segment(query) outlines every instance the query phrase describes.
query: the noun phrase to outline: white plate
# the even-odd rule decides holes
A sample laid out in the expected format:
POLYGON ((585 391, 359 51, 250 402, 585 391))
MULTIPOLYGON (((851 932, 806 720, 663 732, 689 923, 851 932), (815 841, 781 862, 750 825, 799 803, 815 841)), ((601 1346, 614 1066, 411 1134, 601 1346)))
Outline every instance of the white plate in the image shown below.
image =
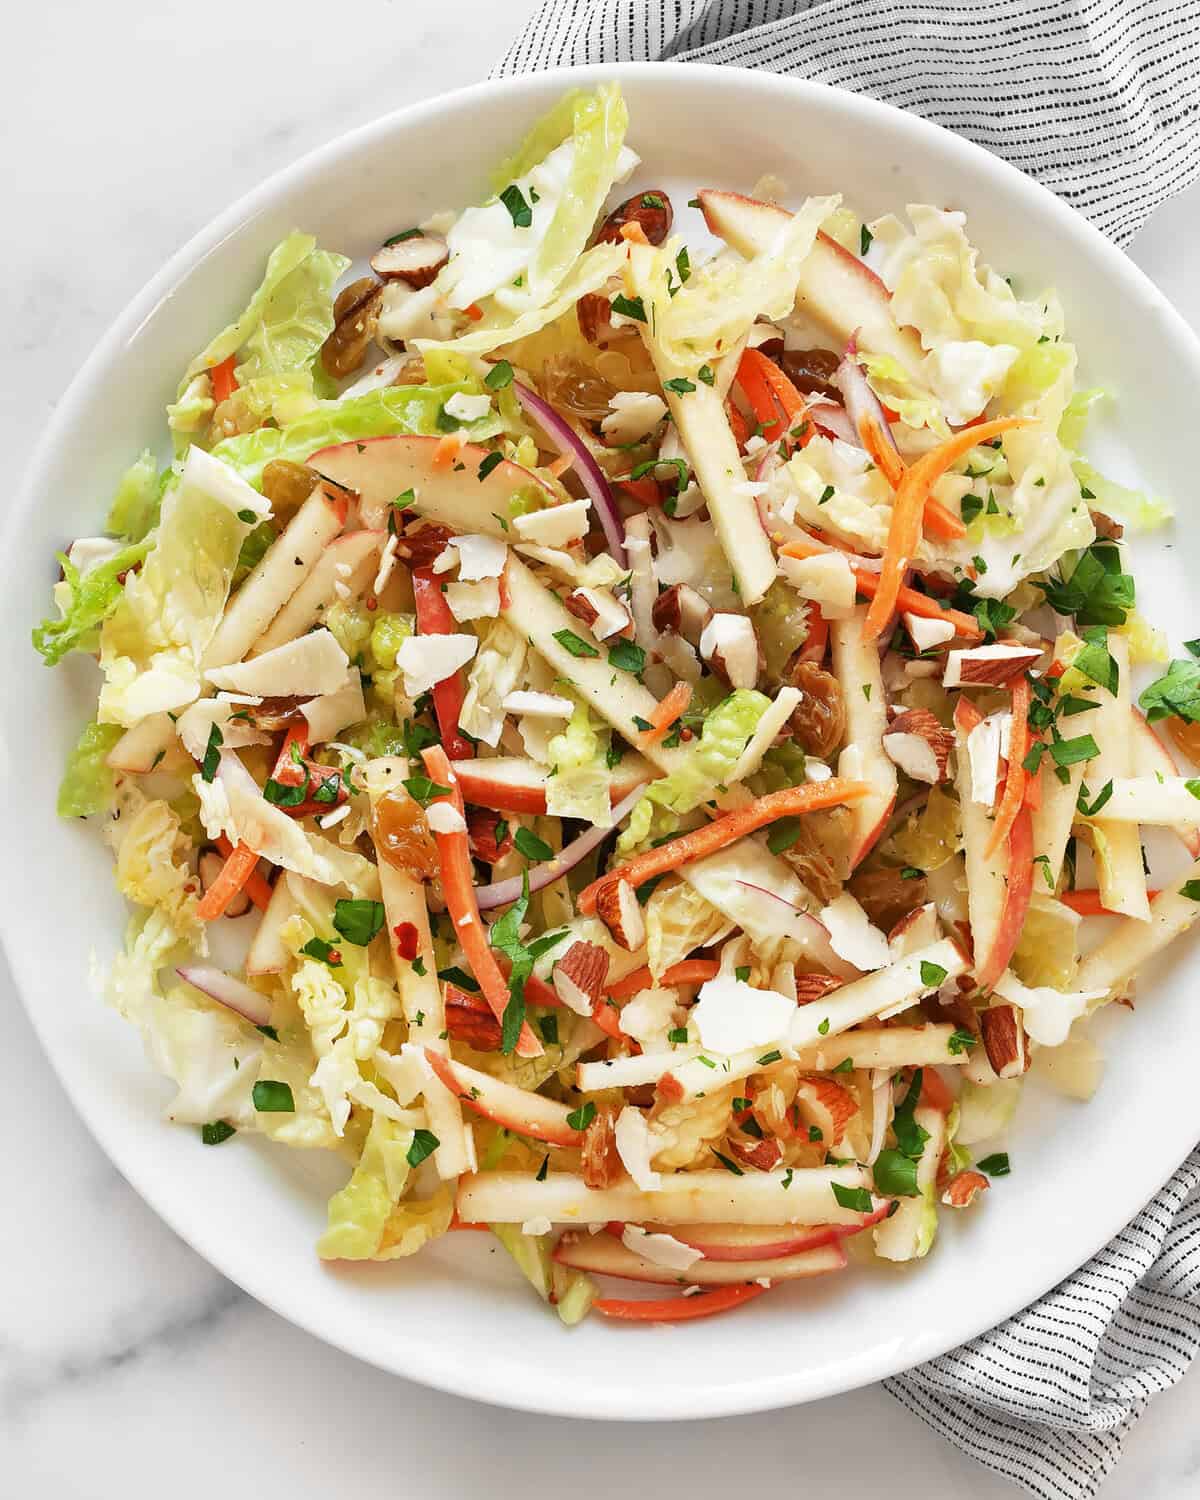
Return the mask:
MULTIPOLYGON (((697 1417, 771 1408, 866 1384, 939 1353, 1015 1312, 1088 1258, 1152 1195, 1200 1136, 1192 1060, 1200 1049, 1200 1010, 1186 992, 1186 948, 1142 982, 1138 1015, 1119 1008, 1103 1020, 1111 1060, 1101 1093, 1086 1107, 1030 1093, 1010 1145, 1014 1168, 974 1211, 946 1224, 930 1260, 907 1269, 861 1267, 813 1284, 780 1288, 735 1314, 669 1331, 592 1321, 568 1334, 531 1294, 503 1253, 476 1235, 451 1236, 410 1262, 329 1270, 314 1255, 327 1195, 345 1175, 340 1163, 240 1139, 216 1150, 160 1119, 167 1088, 149 1070, 134 1034, 89 993, 89 956, 112 954, 125 916, 95 832, 55 820, 54 799, 62 758, 94 704, 94 668, 81 658, 48 672, 29 648, 28 629, 46 611, 56 549, 98 526, 116 477, 144 443, 156 441, 180 370, 253 289, 270 246, 296 225, 358 258, 426 213, 475 200, 496 157, 569 85, 619 77, 630 101, 632 142, 646 159, 636 185, 664 184, 680 208, 701 185, 748 189, 763 171, 783 177, 792 195, 840 190, 867 218, 916 200, 968 209, 972 237, 1025 294, 1056 283, 1084 358, 1084 381, 1108 384, 1120 399, 1093 449, 1111 471, 1183 500, 1193 479, 1200 346, 1165 300, 1122 254, 1054 197, 984 151, 917 119, 860 97, 772 76, 699 66, 635 65, 494 82, 403 111, 341 139, 250 194, 180 252, 114 325, 65 395, 7 520, 1 617, 8 665, 1 743, 9 854, 2 864, 0 922, 16 978, 43 1044, 71 1098, 118 1168, 183 1238, 244 1289, 305 1329, 381 1367, 456 1393, 529 1410, 620 1419, 697 1417)), ((1136 547, 1141 597, 1175 642, 1197 633, 1189 576, 1200 576, 1200 538, 1191 532, 1136 547)), ((38 1121, 13 1149, 32 1150, 54 1121, 38 1121)), ((684 209, 679 221, 694 232, 699 217, 684 209)))

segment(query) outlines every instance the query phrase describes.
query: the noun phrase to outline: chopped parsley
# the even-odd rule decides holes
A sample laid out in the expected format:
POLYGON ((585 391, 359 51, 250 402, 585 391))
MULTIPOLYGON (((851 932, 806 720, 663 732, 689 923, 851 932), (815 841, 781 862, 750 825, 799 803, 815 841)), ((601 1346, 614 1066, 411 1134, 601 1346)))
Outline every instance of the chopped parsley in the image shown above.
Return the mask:
POLYGON ((870 1213, 872 1209, 872 1195, 865 1187, 847 1187, 839 1183, 835 1182, 831 1184, 831 1189, 836 1202, 842 1207, 854 1211, 865 1213, 870 1213))
POLYGON ((543 861, 553 857, 554 852, 550 845, 526 827, 521 827, 516 830, 513 840, 516 849, 527 859, 533 861, 543 861))
POLYGON ((532 220, 532 210, 518 186, 510 183, 499 195, 499 200, 508 211, 514 226, 520 228, 530 227, 532 220))
POLYGON ((428 1129, 418 1128, 414 1131, 414 1137, 407 1153, 407 1160, 410 1167, 416 1168, 436 1150, 440 1144, 439 1138, 428 1129))
POLYGON ((222 1119, 202 1125, 201 1130, 202 1143, 207 1146, 218 1145, 236 1134, 235 1128, 222 1119))
POLYGON ((494 391, 506 388, 511 384, 514 378, 514 372, 513 367, 507 359, 501 359, 494 364, 484 378, 484 385, 494 391))
POLYGON ((433 800, 450 795, 451 788, 435 782, 422 773, 403 780, 402 784, 411 797, 424 808, 433 800))
POLYGON ((996 1177, 1009 1175, 1011 1170, 1008 1152, 997 1152, 978 1161, 976 1165, 979 1170, 990 1176, 996 1177))
POLYGON ((618 294, 611 302, 612 311, 620 315, 643 323, 647 321, 643 300, 640 296, 631 298, 623 294, 618 294))
POLYGON ((287 1082, 268 1080, 260 1080, 253 1085, 252 1098, 255 1110, 261 1113, 294 1112, 295 1107, 292 1089, 287 1082))
POLYGON ((304 955, 325 963, 331 967, 342 967, 342 957, 340 952, 335 946, 320 938, 315 936, 306 943, 298 950, 304 955))
POLYGON ((211 727, 207 744, 201 767, 201 775, 204 782, 212 784, 220 761, 220 752, 223 741, 222 731, 214 721, 211 727))
POLYGON ((596 657, 600 655, 599 651, 569 628, 554 632, 554 639, 575 658, 596 657))
POLYGON ((382 902, 366 899, 340 899, 335 902, 333 921, 334 928, 345 940, 357 946, 367 947, 381 929, 385 919, 385 910, 382 902))

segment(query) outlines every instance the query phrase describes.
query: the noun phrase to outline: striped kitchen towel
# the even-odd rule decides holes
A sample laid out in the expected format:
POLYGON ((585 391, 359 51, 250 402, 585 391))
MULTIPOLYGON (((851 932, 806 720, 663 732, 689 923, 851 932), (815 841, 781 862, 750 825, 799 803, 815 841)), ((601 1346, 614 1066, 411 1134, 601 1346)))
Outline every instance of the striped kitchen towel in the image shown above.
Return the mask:
MULTIPOLYGON (((934 120, 1002 156, 1056 191, 1120 245, 1126 245, 1153 208, 1200 176, 1200 0, 751 0, 556 0, 532 19, 493 72, 499 76, 564 65, 644 60, 700 61, 763 68, 861 92, 934 120)), ((1179 1380, 1200 1347, 1200 1153, 1197 1149, 1144 1211, 1095 1258, 1035 1304, 981 1337, 885 1384, 899 1401, 970 1456, 1044 1500, 1090 1500, 1119 1457, 1123 1440, 1151 1397, 1179 1380)))

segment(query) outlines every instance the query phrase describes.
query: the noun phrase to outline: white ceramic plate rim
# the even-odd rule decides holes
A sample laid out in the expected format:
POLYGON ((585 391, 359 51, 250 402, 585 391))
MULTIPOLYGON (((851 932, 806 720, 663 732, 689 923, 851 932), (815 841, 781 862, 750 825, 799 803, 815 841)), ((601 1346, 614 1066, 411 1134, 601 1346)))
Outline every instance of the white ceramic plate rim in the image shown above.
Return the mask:
MULTIPOLYGON (((23 921, 16 882, 0 908, 0 933, 24 1006, 61 1083, 98 1143, 139 1194, 193 1248, 234 1283, 285 1318, 345 1352, 441 1390, 523 1410, 607 1419, 658 1420, 707 1417, 770 1409, 859 1387, 912 1367, 914 1354, 897 1350, 823 1376, 803 1367, 787 1374, 722 1380, 676 1398, 668 1386, 641 1390, 632 1380, 628 1397, 598 1412, 587 1393, 501 1388, 485 1361, 466 1369, 425 1337, 394 1336, 394 1359, 360 1350, 318 1306, 300 1305, 275 1291, 266 1268, 239 1254, 235 1242, 200 1214, 191 1218, 178 1204, 162 1204, 154 1174, 135 1164, 121 1130, 70 1089, 65 1062, 57 1056, 36 1004, 38 951, 28 937, 36 925, 23 921)), ((1007 163, 943 128, 865 97, 786 77, 697 64, 619 64, 556 70, 554 80, 564 88, 580 83, 686 72, 719 91, 733 72, 784 108, 802 106, 806 98, 837 96, 839 108, 888 131, 905 133, 918 151, 923 143, 971 165, 972 171, 1029 197, 1031 211, 1054 224, 1056 233, 1102 263, 1116 288, 1123 286, 1157 311, 1177 354, 1188 362, 1193 385, 1200 384, 1200 341, 1154 286, 1125 255, 1063 201, 1007 163)), ((250 191, 183 246, 118 317, 75 376, 36 448, 4 531, 6 558, 20 559, 20 528, 55 446, 64 441, 91 395, 94 378, 191 269, 246 225, 275 197, 323 174, 348 153, 398 129, 430 122, 502 91, 520 91, 528 78, 489 81, 404 108, 337 138, 250 191)), ((987 1297, 971 1320, 961 1316, 923 1345, 917 1358, 928 1359, 1010 1317, 1090 1258, 1148 1201, 1195 1144, 1182 1128, 1176 1138, 1158 1138, 1153 1162, 1145 1161, 1133 1195, 1114 1193, 1104 1212, 1093 1215, 1091 1234, 1056 1258, 1009 1269, 1005 1292, 987 1297)))

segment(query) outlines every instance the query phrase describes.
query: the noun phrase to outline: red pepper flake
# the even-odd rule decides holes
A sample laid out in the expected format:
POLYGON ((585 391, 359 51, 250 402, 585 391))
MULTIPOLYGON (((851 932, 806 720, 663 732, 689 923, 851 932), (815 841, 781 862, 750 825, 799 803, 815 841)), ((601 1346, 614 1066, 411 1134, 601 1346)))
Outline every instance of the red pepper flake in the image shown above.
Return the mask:
POLYGON ((393 930, 396 940, 396 951, 400 957, 410 962, 416 957, 418 949, 418 931, 416 925, 410 922, 403 922, 395 926, 393 930))
POLYGON ((343 961, 343 956, 341 950, 336 948, 330 948, 327 957, 327 963, 332 966, 340 965, 343 961))
POLYGON ((367 594, 364 601, 366 607, 369 612, 375 611, 378 607, 378 602, 377 597, 373 594, 367 594))

